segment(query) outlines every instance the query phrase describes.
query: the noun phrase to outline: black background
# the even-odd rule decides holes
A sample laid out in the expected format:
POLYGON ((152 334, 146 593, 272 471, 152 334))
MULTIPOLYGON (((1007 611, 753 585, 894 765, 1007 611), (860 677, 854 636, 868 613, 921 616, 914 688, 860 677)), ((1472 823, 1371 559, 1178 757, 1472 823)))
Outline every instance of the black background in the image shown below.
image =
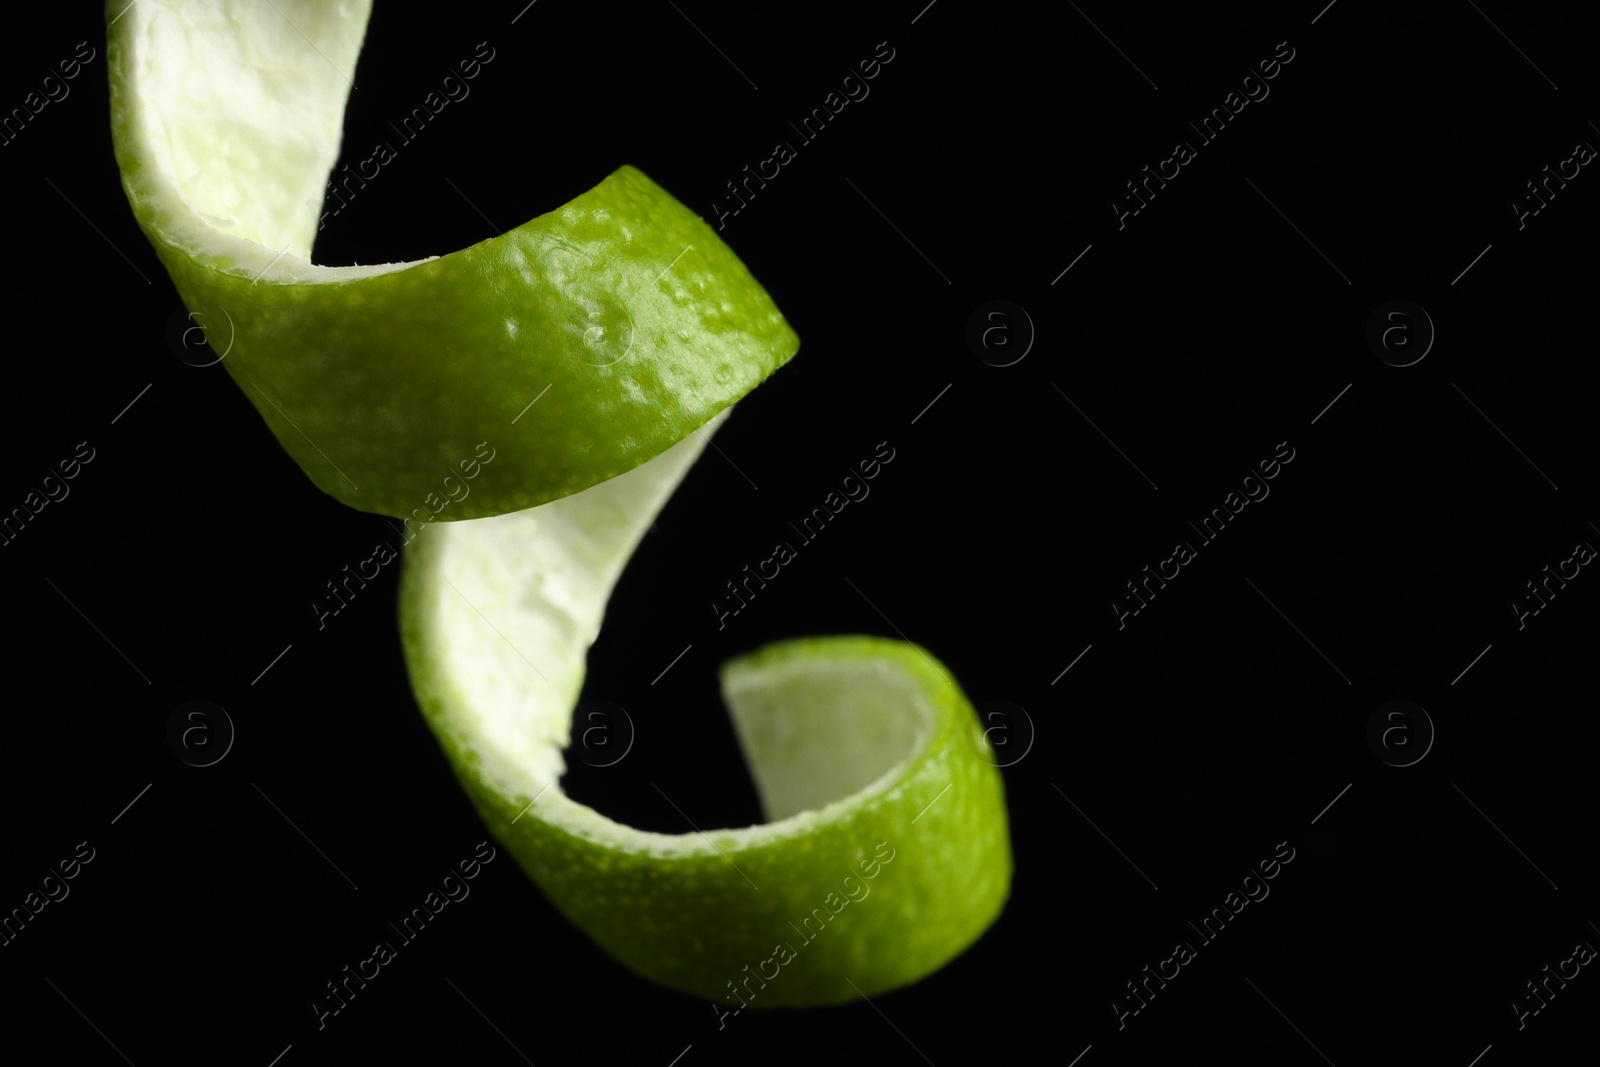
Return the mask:
POLYGON ((507 856, 320 1032, 306 1001, 486 835, 413 703, 399 649, 393 566, 319 631, 310 600, 385 534, 385 522, 325 498, 300 473, 220 366, 191 367, 167 342, 180 301, 127 207, 110 147, 102 15, 81 9, 8 16, 0 106, 15 107, 83 40, 97 57, 0 152, 9 227, 2 508, 16 507, 83 440, 96 457, 0 554, 9 621, 0 906, 9 911, 81 840, 96 857, 0 954, 10 1041, 77 1063, 421 1061, 537 1063, 963 1062, 1024 1056, 1092 1066, 1216 1053, 1277 1063, 1536 1063, 1591 1035, 1600 981, 1588 966, 1520 1030, 1510 1001, 1600 930, 1593 883, 1595 597, 1587 567, 1520 629, 1510 599, 1600 531, 1592 457, 1592 242, 1600 196, 1587 166, 1521 228, 1509 202, 1583 140, 1600 145, 1591 49, 1574 12, 1463 3, 1412 14, 1374 3, 1051 7, 1031 4, 594 5, 510 3, 377 8, 355 78, 342 161, 354 162, 483 40, 495 59, 320 235, 318 263, 407 260, 467 247, 564 203, 630 162, 714 223, 713 200, 883 41, 894 60, 721 231, 801 334, 801 353, 739 405, 627 567, 590 660, 585 697, 625 707, 638 735, 627 759, 569 775, 569 791, 617 820, 668 833, 688 830, 651 783, 704 827, 760 819, 715 687, 721 660, 784 636, 867 631, 919 641, 951 668, 979 709, 1025 708, 999 724, 1017 874, 1006 912, 971 950, 918 985, 845 1008, 743 1013, 719 1030, 712 1008, 621 970, 557 915, 507 856), (720 631, 709 601, 882 441, 896 459, 778 579, 720 631), (1270 889, 1121 1029, 1111 1003, 1281 841, 1295 850, 1270 889), (1283 441, 1295 454, 1256 502, 1121 629, 1110 602, 1283 441), (1122 229, 1108 201, 1285 40, 1295 58, 1122 229), (238 733, 221 763, 186 767, 165 740, 172 710, 195 698, 224 706, 238 733), (1395 298, 1425 307, 1438 336, 1420 363, 1392 367, 1366 343, 1368 316, 1395 298), (1399 698, 1426 708, 1436 737, 1420 763, 1389 767, 1366 742, 1373 709, 1399 698), (969 316, 994 298, 1024 307, 1037 337, 1020 363, 992 367, 967 345, 969 316))

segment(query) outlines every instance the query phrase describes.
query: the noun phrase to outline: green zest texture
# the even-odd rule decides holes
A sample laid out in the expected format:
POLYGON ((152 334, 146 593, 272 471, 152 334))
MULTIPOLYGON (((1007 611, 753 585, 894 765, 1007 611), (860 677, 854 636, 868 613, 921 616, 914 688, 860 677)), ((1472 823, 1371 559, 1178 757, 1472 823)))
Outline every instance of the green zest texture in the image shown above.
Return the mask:
POLYGON ((739 829, 668 835, 626 828, 565 796, 559 782, 588 647, 598 634, 605 602, 627 558, 705 444, 697 434, 632 472, 538 509, 433 528, 407 551, 402 578, 401 615, 406 657, 419 703, 484 821, 561 911, 618 961, 644 977, 695 996, 758 1007, 834 1004, 904 986, 933 972, 979 937, 1004 907, 1012 870, 1003 785, 977 715, 949 673, 916 645, 870 637, 805 639, 773 645, 728 663, 722 673, 723 692, 770 823, 739 829))
POLYGON ((705 222, 638 171, 626 166, 565 206, 470 248, 424 261, 363 267, 317 267, 309 262, 327 175, 337 160, 343 114, 371 1, 112 0, 107 53, 116 156, 130 203, 195 321, 286 450, 320 489, 355 508, 403 518, 442 499, 440 484, 483 442, 495 451, 495 471, 448 512, 452 520, 499 514, 555 500, 633 468, 683 438, 753 388, 797 351, 798 339, 763 288, 705 222))
POLYGON ((566 797, 560 782, 587 660, 615 582, 646 531, 737 400, 793 355, 799 343, 763 289, 704 223, 639 172, 626 166, 568 205, 491 240, 438 259, 368 267, 313 267, 308 258, 371 3, 360 0, 110 0, 108 57, 115 150, 131 206, 195 319, 290 455, 322 490, 356 508, 402 517, 435 516, 450 494, 452 522, 433 523, 407 547, 399 595, 404 654, 418 704, 483 820, 564 915, 621 964, 647 979, 698 997, 756 1007, 838 1004, 919 981, 965 950, 1002 912, 1013 874, 1003 783, 977 715, 949 672, 917 645, 863 636, 801 639, 763 647, 724 666, 722 690, 769 822, 672 836, 629 829, 566 797), (494 470, 457 499, 448 479, 476 477, 491 458, 494 470))

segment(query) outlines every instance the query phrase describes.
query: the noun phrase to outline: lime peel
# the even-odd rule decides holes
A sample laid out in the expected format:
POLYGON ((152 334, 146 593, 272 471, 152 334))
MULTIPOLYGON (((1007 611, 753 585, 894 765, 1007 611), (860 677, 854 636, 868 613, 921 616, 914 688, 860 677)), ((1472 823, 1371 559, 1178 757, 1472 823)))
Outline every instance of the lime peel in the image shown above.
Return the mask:
POLYGON ((409 547, 402 566, 401 621, 407 664, 418 703, 483 819, 560 911, 623 965, 667 987, 726 1002, 752 995, 748 965, 787 945, 781 975, 756 1006, 838 1004, 921 980, 967 948, 1001 913, 1013 871, 1001 779, 976 714, 951 675, 920 647, 873 637, 810 638, 768 646, 724 666, 722 688, 770 823, 673 836, 627 828, 566 797, 559 784, 586 658, 616 579, 655 515, 689 469, 732 404, 793 355, 799 342, 764 290, 706 224, 638 171, 624 166, 575 201, 498 237, 444 257, 367 267, 312 266, 316 211, 304 211, 336 160, 344 107, 371 7, 369 1, 109 0, 108 62, 114 147, 131 207, 196 321, 231 323, 224 364, 284 446, 319 487, 356 508, 414 518, 458 460, 481 441, 502 458, 446 522, 409 547))

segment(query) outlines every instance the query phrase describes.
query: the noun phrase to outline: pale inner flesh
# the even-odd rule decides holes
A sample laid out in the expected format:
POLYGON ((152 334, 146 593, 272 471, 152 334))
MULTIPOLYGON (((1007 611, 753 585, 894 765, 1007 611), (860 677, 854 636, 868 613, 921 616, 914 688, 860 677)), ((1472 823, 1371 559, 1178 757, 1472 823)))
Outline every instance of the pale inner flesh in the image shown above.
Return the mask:
POLYGON ((371 8, 368 0, 137 0, 110 29, 128 50, 131 138, 145 167, 135 197, 148 203, 169 241, 182 249, 224 256, 252 275, 264 271, 266 281, 337 281, 402 269, 411 263, 319 269, 310 263, 329 176, 339 157, 345 109, 371 8))

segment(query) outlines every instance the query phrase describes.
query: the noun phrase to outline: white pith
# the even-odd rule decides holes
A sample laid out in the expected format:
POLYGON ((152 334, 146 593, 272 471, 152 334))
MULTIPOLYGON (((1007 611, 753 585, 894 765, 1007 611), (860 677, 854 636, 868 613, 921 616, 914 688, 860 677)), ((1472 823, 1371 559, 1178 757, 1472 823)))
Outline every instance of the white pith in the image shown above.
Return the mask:
POLYGON ((126 107, 132 151, 145 163, 133 193, 138 211, 154 220, 166 242, 192 255, 221 257, 232 262, 226 269, 266 284, 340 282, 401 270, 427 260, 367 266, 321 267, 310 262, 329 174, 338 159, 346 104, 371 9, 371 0, 139 0, 125 9, 109 31, 122 43, 121 63, 128 74, 126 107))
MULTIPOLYGON (((642 466, 582 492, 521 513, 429 526, 423 602, 404 605, 423 620, 427 657, 444 691, 447 730, 475 755, 491 788, 534 817, 601 844, 662 857, 703 854, 761 845, 833 820, 871 796, 891 790, 934 730, 935 709, 911 678, 891 662, 867 657, 789 659, 728 675, 723 693, 768 817, 777 821, 744 828, 666 835, 626 827, 565 796, 560 785, 573 710, 584 682, 586 653, 599 632, 606 600, 644 532, 704 448, 705 438, 696 433, 642 466)), ((640 737, 672 728, 670 706, 634 709, 640 737)), ((727 417, 725 411, 704 428, 708 435, 727 417)), ((659 651, 669 660, 674 651, 664 640, 659 651)))

